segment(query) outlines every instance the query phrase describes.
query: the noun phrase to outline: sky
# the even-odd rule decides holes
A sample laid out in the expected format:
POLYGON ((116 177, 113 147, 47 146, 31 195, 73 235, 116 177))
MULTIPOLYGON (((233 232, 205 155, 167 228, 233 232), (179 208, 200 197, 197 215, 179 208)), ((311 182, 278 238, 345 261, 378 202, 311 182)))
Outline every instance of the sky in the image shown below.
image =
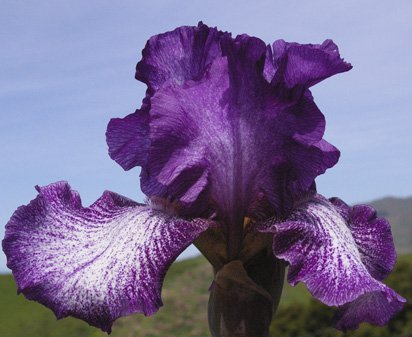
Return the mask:
MULTIPOLYGON (((199 1, 195 0, 131 1, 94 0, 42 1, 1 0, 0 6, 0 237, 4 237, 4 226, 17 207, 28 202, 36 196, 34 185, 44 185, 65 179, 81 194, 84 207, 90 205, 106 190, 114 191, 137 201, 143 201, 144 197, 139 188, 139 168, 126 172, 108 157, 105 136, 107 122, 114 117, 123 117, 139 108, 146 88, 134 79, 134 69, 148 37, 184 25, 195 25, 200 21, 236 35, 243 33, 259 37, 269 44, 278 38, 301 43, 320 43, 331 37, 338 45, 342 56, 354 66, 351 71, 326 80, 313 88, 314 99, 326 117, 327 123, 325 138, 342 151, 340 162, 317 180, 318 191, 327 197, 338 196, 349 203, 363 202, 386 196, 406 197, 412 195, 412 139, 411 135, 412 59, 412 0, 387 1, 365 0, 335 1, 331 0, 289 1, 199 1)), ((7 272, 5 255, 0 252, 0 272, 7 272)), ((189 256, 197 251, 192 247, 182 256, 189 256)))

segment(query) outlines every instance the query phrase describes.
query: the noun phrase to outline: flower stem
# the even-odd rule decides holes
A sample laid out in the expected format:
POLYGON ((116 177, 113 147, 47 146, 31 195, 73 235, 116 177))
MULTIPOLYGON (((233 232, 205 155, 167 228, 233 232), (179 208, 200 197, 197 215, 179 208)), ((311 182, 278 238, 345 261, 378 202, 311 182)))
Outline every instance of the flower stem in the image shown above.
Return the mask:
POLYGON ((236 260, 227 263, 219 270, 215 274, 214 282, 211 288, 208 308, 209 328, 213 337, 268 337, 273 312, 277 309, 283 285, 285 267, 283 262, 275 258, 265 250, 246 263, 236 260))

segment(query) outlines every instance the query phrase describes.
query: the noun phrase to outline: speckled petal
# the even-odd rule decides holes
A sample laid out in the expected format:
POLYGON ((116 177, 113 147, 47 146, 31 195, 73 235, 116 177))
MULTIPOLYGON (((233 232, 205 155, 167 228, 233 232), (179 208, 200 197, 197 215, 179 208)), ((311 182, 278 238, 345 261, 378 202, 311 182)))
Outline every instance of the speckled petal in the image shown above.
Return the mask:
POLYGON ((394 291, 388 287, 384 287, 383 290, 367 293, 361 296, 354 301, 339 308, 336 315, 336 327, 342 331, 357 329, 361 323, 366 322, 377 325, 382 326, 386 325, 392 317, 402 309, 406 300, 400 296, 394 291))
POLYGON ((377 280, 384 280, 392 270, 396 262, 396 253, 390 226, 389 222, 384 218, 378 218, 375 210, 370 205, 358 205, 351 207, 338 198, 331 198, 331 202, 343 217, 348 225, 361 255, 362 261, 368 269, 369 273, 377 280))
POLYGON ((385 285, 375 278, 384 269, 386 274, 393 266, 393 258, 387 259, 381 255, 387 252, 393 257, 394 251, 393 241, 387 224, 373 216, 362 206, 349 210, 344 209, 343 205, 336 206, 318 194, 310 199, 300 204, 286 221, 278 223, 274 221, 267 223, 266 231, 274 232, 273 251, 275 256, 290 262, 288 281, 293 285, 301 281, 305 283, 313 296, 330 306, 348 306, 341 309, 343 317, 338 325, 342 329, 353 327, 347 317, 353 317, 353 313, 344 308, 354 308, 358 314, 358 322, 364 320, 374 323, 386 322, 391 316, 402 308, 405 300, 385 285), (381 310, 379 306, 369 305, 373 302, 388 306, 389 310, 381 310), (367 311, 361 314, 363 301, 367 311), (373 248, 373 242, 380 242, 377 246, 373 248))
POLYGON ((21 206, 14 214, 6 226, 6 233, 2 248, 6 254, 8 267, 13 271, 19 290, 29 299, 37 301, 52 309, 58 318, 73 316, 81 319, 110 333, 113 321, 120 316, 138 312, 150 315, 157 311, 162 304, 160 294, 164 276, 171 263, 207 226, 205 221, 186 221, 136 203, 112 192, 106 192, 94 204, 87 208, 82 207, 79 195, 66 182, 59 182, 43 187, 37 187, 39 195, 26 206, 21 206))

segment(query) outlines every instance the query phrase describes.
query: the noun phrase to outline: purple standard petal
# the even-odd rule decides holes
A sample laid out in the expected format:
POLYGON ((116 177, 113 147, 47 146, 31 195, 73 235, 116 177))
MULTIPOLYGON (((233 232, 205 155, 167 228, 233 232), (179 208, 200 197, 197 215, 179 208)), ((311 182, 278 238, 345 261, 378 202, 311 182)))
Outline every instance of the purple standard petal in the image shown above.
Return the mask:
POLYGON ((200 22, 197 27, 183 26, 172 31, 150 37, 142 53, 142 60, 136 65, 136 79, 140 80, 148 85, 148 91, 150 95, 165 83, 182 84, 188 80, 196 80, 202 76, 207 66, 212 62, 214 58, 221 55, 220 40, 223 36, 227 34, 219 31, 215 28, 211 28, 200 22))
POLYGON ((106 139, 109 149, 109 155, 114 160, 125 170, 129 170, 137 165, 141 166, 145 164, 147 156, 147 152, 150 144, 149 135, 149 115, 147 109, 141 109, 123 118, 117 118, 111 119, 108 125, 106 133, 106 139))
POLYGON ((269 221, 265 230, 274 233, 273 250, 275 256, 290 262, 288 280, 293 285, 301 281, 305 283, 312 295, 327 305, 341 307, 337 327, 341 329, 355 328, 360 323, 365 321, 375 324, 384 324, 396 313, 402 309, 405 300, 391 289, 379 281, 393 268, 395 257, 394 246, 388 223, 382 219, 377 219, 371 208, 367 206, 357 206, 351 209, 339 199, 334 199, 332 203, 318 194, 310 199, 300 204, 286 221, 278 223, 269 221))
POLYGON ((66 182, 60 182, 44 187, 36 187, 40 194, 28 205, 19 207, 6 226, 6 234, 2 245, 7 257, 7 265, 13 271, 19 290, 29 299, 35 300, 52 309, 58 318, 73 316, 81 319, 110 333, 113 321, 121 316, 139 312, 150 315, 157 311, 162 304, 160 294, 164 276, 169 266, 175 259, 207 226, 206 221, 186 221, 136 203, 112 192, 106 192, 91 206, 87 208, 82 207, 79 195, 66 182))
POLYGON ((184 26, 168 32, 154 36, 148 41, 142 53, 143 57, 136 67, 136 78, 148 85, 148 92, 143 104, 142 108, 124 118, 113 118, 108 125, 106 136, 110 157, 118 163, 123 169, 128 170, 136 166, 144 166, 150 142, 149 131, 149 118, 148 109, 150 105, 150 96, 165 83, 182 84, 188 80, 199 79, 216 56, 221 56, 220 39, 227 34, 200 23, 197 27, 184 26))
POLYGON ((236 39, 231 49, 225 46, 228 57, 216 58, 201 80, 186 82, 183 86, 171 85, 159 89, 151 99, 150 117, 151 139, 149 154, 142 178, 142 189, 148 196, 157 195, 176 199, 186 205, 197 203, 200 207, 205 201, 198 197, 208 187, 207 198, 226 221, 240 223, 257 197, 262 193, 279 209, 282 202, 286 198, 306 192, 312 185, 315 177, 336 163, 339 157, 339 151, 322 139, 325 124, 323 116, 310 96, 304 95, 296 101, 280 97, 270 84, 265 81, 262 76, 258 76, 262 58, 251 52, 247 48, 260 49, 262 57, 266 47, 255 39, 242 36, 242 39, 236 39))
POLYGON ((273 43, 272 49, 268 47, 265 68, 265 76, 268 81, 285 87, 291 89, 297 86, 302 86, 307 88, 333 75, 350 70, 352 66, 341 58, 337 47, 332 40, 325 40, 321 45, 313 44, 307 44, 289 43, 282 40, 278 40, 273 43))
POLYGON ((285 44, 282 52, 277 42, 274 54, 259 38, 242 35, 232 38, 230 34, 200 24, 196 27, 183 27, 151 38, 143 51, 143 58, 137 65, 136 78, 149 85, 143 109, 148 114, 131 115, 122 120, 111 120, 107 134, 110 156, 127 169, 137 165, 142 166, 141 188, 149 197, 156 196, 175 201, 181 206, 182 214, 197 214, 214 213, 231 226, 242 226, 244 216, 255 217, 254 210, 262 208, 257 201, 261 200, 279 215, 287 214, 295 202, 314 187, 314 178, 338 162, 339 151, 323 139, 325 121, 307 87, 320 79, 351 68, 340 59, 335 44, 326 41, 322 46, 285 44), (289 87, 291 74, 300 74, 301 88, 297 91, 289 87), (272 82, 272 77, 282 79, 272 82))

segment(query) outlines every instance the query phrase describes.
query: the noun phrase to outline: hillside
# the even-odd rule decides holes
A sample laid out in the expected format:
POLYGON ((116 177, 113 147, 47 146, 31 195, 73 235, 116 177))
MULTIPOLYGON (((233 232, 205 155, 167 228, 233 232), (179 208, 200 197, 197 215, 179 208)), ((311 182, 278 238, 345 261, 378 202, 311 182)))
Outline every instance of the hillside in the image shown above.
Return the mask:
MULTIPOLYGON (((167 275, 162 294, 164 305, 157 314, 151 317, 136 314, 119 319, 113 327, 112 337, 169 337, 208 337, 207 314, 208 288, 212 279, 212 270, 203 256, 174 263, 167 275)), ((343 334, 332 328, 333 311, 312 299, 305 287, 301 284, 294 288, 286 284, 282 296, 280 307, 273 322, 271 331, 273 336, 292 337, 412 337, 412 287, 410 281, 412 277, 412 255, 401 255, 393 274, 387 279, 390 285, 409 300, 408 308, 387 327, 381 329, 366 325, 356 332, 343 334)), ((16 286, 11 275, 0 275, 0 337, 26 337, 30 331, 30 337, 103 337, 107 335, 77 319, 69 318, 57 321, 51 311, 36 303, 27 300, 22 296, 16 296, 16 286)), ((393 198, 384 198, 370 203, 377 209, 379 215, 387 218, 391 221, 398 252, 412 252, 412 197, 407 199, 393 198)))
MULTIPOLYGON (((174 263, 168 274, 162 294, 164 305, 157 314, 151 317, 136 314, 116 320, 111 337, 210 337, 207 326, 207 311, 208 289, 212 276, 211 268, 203 257, 199 257, 174 263)), ((333 310, 312 299, 305 287, 301 284, 294 288, 286 285, 283 292, 280 307, 271 326, 272 336, 293 337, 408 337, 412 336, 412 290, 409 282, 412 277, 412 254, 400 257, 394 272, 388 279, 388 283, 409 300, 408 306, 390 325, 384 328, 377 328, 366 325, 356 332, 343 334, 333 328, 333 310)), ((103 337, 107 335, 79 320, 70 318, 57 321, 51 311, 36 303, 27 300, 22 296, 16 296, 16 288, 12 275, 0 275, 0 337, 27 337, 29 332, 30 337, 103 337)))
POLYGON ((397 249, 398 253, 403 253, 412 252, 412 197, 406 198, 400 198, 389 197, 381 199, 369 203, 376 208, 379 216, 383 216, 389 220, 392 226, 392 231, 397 249))
MULTIPOLYGON (((167 275, 162 293, 164 305, 157 314, 148 318, 138 314, 116 320, 111 337, 135 337, 178 336, 208 337, 207 314, 208 289, 212 280, 212 270, 207 261, 202 257, 194 258, 174 263, 167 275)), ((29 330, 31 337, 103 337, 107 335, 77 319, 69 318, 57 321, 51 311, 36 303, 27 300, 21 295, 16 297, 16 287, 12 275, 0 275, 0 337, 26 337, 29 330)), ((289 286, 285 288, 283 305, 290 303, 307 303, 309 298, 303 284, 293 289, 289 286)))

